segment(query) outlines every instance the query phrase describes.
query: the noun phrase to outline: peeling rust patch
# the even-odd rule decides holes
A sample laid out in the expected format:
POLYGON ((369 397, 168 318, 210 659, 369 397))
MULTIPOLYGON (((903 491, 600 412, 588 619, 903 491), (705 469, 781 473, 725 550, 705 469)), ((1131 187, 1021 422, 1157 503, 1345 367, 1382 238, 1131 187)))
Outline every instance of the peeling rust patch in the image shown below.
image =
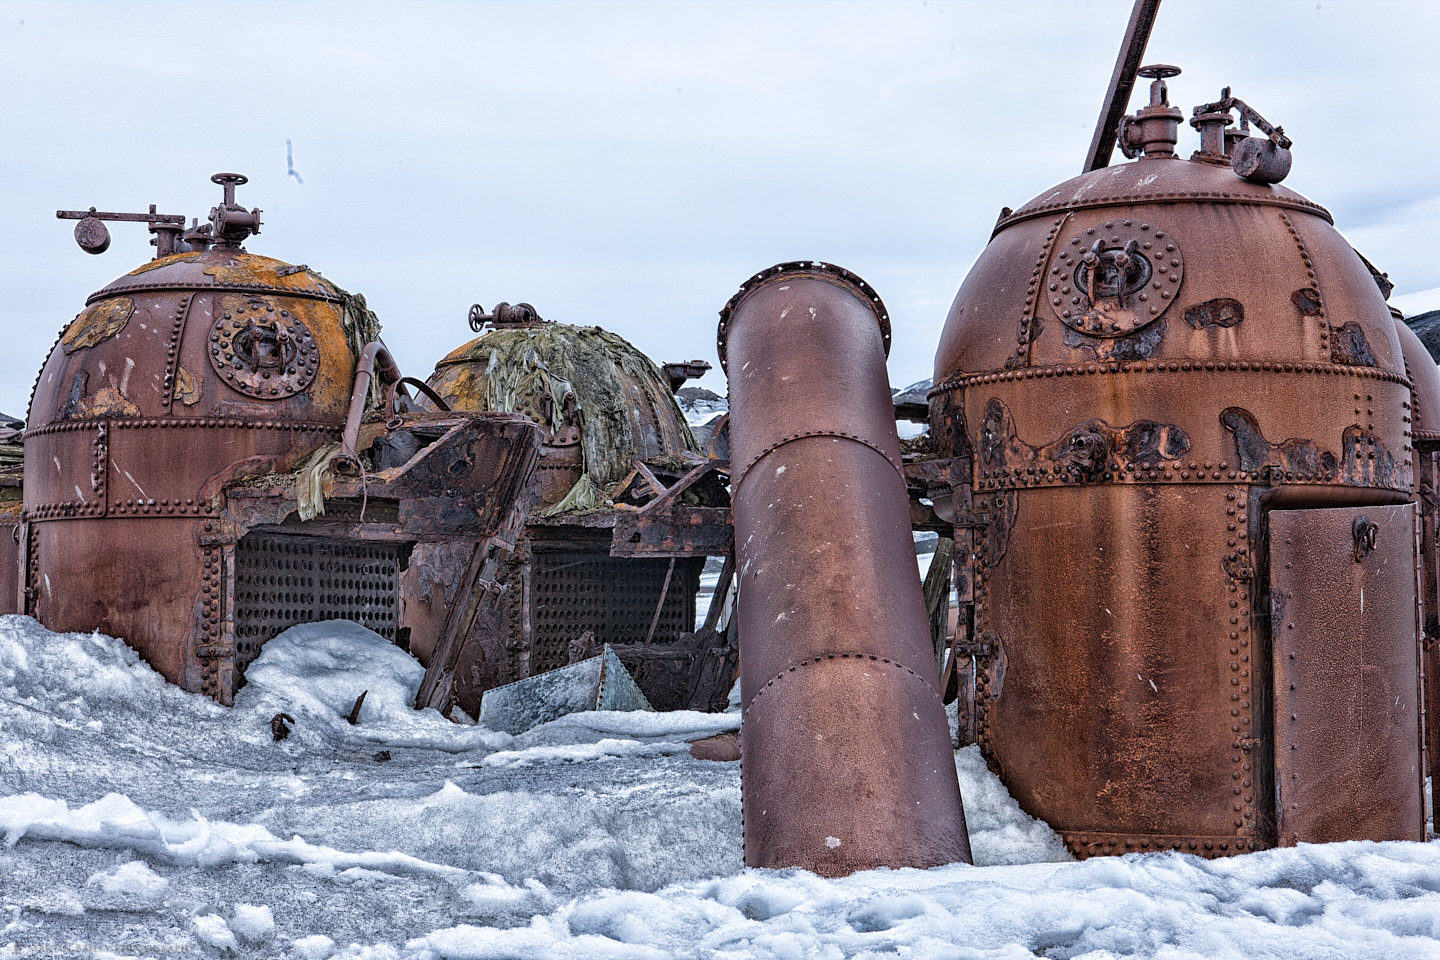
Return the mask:
POLYGON ((1097 361, 1110 362, 1130 362, 1147 359, 1153 355, 1162 343, 1167 330, 1167 322, 1162 319, 1147 326, 1138 332, 1127 337, 1101 338, 1089 336, 1067 328, 1064 339, 1066 346, 1088 353, 1097 361))
POLYGON ((117 417, 137 417, 141 415, 139 407, 121 393, 117 387, 107 385, 102 387, 91 397, 81 402, 76 409, 75 417, 80 418, 117 417))
POLYGON ((1310 288, 1302 288, 1295 291, 1291 296, 1292 302, 1303 316, 1321 316, 1323 312, 1323 303, 1317 290, 1310 288))
POLYGON ((980 439, 982 469, 992 474, 1033 473, 1035 468, 1081 482, 1108 480, 1118 471, 1150 466, 1180 457, 1190 449, 1191 443, 1187 433, 1177 425, 1140 419, 1123 427, 1114 427, 1100 419, 1090 419, 1078 423, 1056 440, 1038 448, 1018 439, 1010 412, 1000 400, 992 399, 987 408, 980 439))
POLYGON ((159 268, 177 263, 198 261, 202 255, 198 253, 188 253, 156 258, 131 271, 127 276, 138 276, 159 268))
POLYGON ((1244 306, 1237 300, 1230 298, 1215 298, 1187 309, 1184 314, 1185 321, 1197 330, 1212 327, 1231 328, 1244 321, 1244 306))
POLYGON ((65 353, 69 354, 85 348, 91 347, 112 337, 125 327, 134 312, 134 301, 125 296, 96 303, 78 316, 67 328, 61 340, 65 353))
POLYGON ((1328 479, 1335 475, 1338 464, 1333 453, 1322 451, 1314 441, 1292 438, 1278 444, 1271 444, 1264 436, 1254 415, 1249 411, 1239 407, 1231 407, 1221 412, 1220 420, 1225 429, 1234 435, 1241 469, 1250 472, 1257 472, 1267 467, 1283 472, 1328 479))
POLYGON ((1401 470, 1402 466, 1374 433, 1353 424, 1342 432, 1340 457, 1324 449, 1316 441, 1294 438, 1275 444, 1265 439, 1254 415, 1243 408, 1231 407, 1221 413, 1221 424, 1235 437, 1237 455, 1242 470, 1255 473, 1269 468, 1272 481, 1299 480, 1343 483, 1356 486, 1402 488, 1401 470))
POLYGON ((1373 367, 1377 365, 1377 360, 1360 325, 1354 321, 1350 321, 1335 329, 1332 334, 1332 358, 1334 362, 1355 366, 1373 367))
POLYGON ((200 401, 202 394, 200 383, 194 375, 182 366, 177 368, 173 397, 186 406, 192 406, 200 401))

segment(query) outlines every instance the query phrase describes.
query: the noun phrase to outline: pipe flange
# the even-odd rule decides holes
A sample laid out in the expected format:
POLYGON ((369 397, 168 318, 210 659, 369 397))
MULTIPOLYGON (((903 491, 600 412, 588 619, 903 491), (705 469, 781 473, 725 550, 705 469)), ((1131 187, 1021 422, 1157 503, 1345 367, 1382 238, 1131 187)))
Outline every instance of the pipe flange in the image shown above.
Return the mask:
POLYGON ((743 299, 757 288, 786 274, 814 275, 852 287, 870 306, 880 326, 884 354, 888 359, 891 343, 891 325, 887 310, 878 294, 862 277, 842 267, 821 261, 795 261, 780 263, 759 272, 745 282, 720 311, 720 321, 717 333, 717 351, 722 369, 728 374, 727 353, 728 328, 731 317, 743 299))

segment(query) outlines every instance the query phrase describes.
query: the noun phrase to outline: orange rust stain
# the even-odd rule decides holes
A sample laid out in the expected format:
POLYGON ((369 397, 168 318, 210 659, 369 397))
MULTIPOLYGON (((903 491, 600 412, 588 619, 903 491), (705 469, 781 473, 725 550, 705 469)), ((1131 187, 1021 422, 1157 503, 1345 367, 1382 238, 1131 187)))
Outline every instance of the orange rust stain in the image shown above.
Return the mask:
POLYGON ((75 318, 67 328, 62 337, 63 350, 67 354, 96 345, 112 337, 125 327, 134 312, 134 302, 125 296, 96 303, 75 318))

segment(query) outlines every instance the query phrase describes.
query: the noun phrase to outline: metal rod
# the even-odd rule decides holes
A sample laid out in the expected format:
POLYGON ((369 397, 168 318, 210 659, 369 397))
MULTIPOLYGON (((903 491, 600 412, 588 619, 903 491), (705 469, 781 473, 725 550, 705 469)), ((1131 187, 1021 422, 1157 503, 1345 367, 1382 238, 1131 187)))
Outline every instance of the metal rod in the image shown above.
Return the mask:
POLYGON ((646 645, 651 643, 661 618, 675 568, 676 558, 671 556, 653 618, 650 624, 645 640, 646 645))
POLYGON ((1112 157, 1121 120, 1125 113, 1161 0, 1136 0, 1132 12, 1082 172, 1086 173, 1107 167, 1112 157))

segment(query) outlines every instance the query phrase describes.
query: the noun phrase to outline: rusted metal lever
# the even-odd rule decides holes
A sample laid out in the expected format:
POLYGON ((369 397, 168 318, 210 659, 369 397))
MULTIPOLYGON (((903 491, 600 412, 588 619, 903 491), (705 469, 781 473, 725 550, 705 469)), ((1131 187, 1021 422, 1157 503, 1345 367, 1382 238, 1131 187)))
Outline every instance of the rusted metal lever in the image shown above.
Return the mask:
POLYGON ((1292 145, 1291 139, 1284 134, 1283 127, 1271 124, 1264 117, 1242 100, 1232 95, 1230 87, 1224 87, 1220 100, 1194 108, 1193 115, 1198 116, 1209 113, 1237 111, 1244 120, 1256 126, 1273 142, 1282 149, 1289 149, 1292 145))
POLYGON ((1269 138, 1248 137, 1242 138, 1230 153, 1231 165, 1237 174, 1248 181, 1270 184, 1282 181, 1290 170, 1292 159, 1290 149, 1292 142, 1280 126, 1272 124, 1246 103, 1231 94, 1231 88, 1224 87, 1220 100, 1196 107, 1193 112, 1195 117, 1239 112, 1244 130, 1252 123, 1269 138))
POLYGON ((156 205, 152 204, 148 213, 100 212, 93 206, 86 211, 66 210, 57 210, 57 219, 70 219, 79 220, 75 230, 76 243, 86 252, 95 255, 105 252, 109 248, 111 237, 103 221, 120 222, 141 222, 149 224, 149 229, 155 236, 152 242, 157 248, 157 258, 170 255, 175 252, 175 241, 184 229, 185 215, 158 214, 156 205))

